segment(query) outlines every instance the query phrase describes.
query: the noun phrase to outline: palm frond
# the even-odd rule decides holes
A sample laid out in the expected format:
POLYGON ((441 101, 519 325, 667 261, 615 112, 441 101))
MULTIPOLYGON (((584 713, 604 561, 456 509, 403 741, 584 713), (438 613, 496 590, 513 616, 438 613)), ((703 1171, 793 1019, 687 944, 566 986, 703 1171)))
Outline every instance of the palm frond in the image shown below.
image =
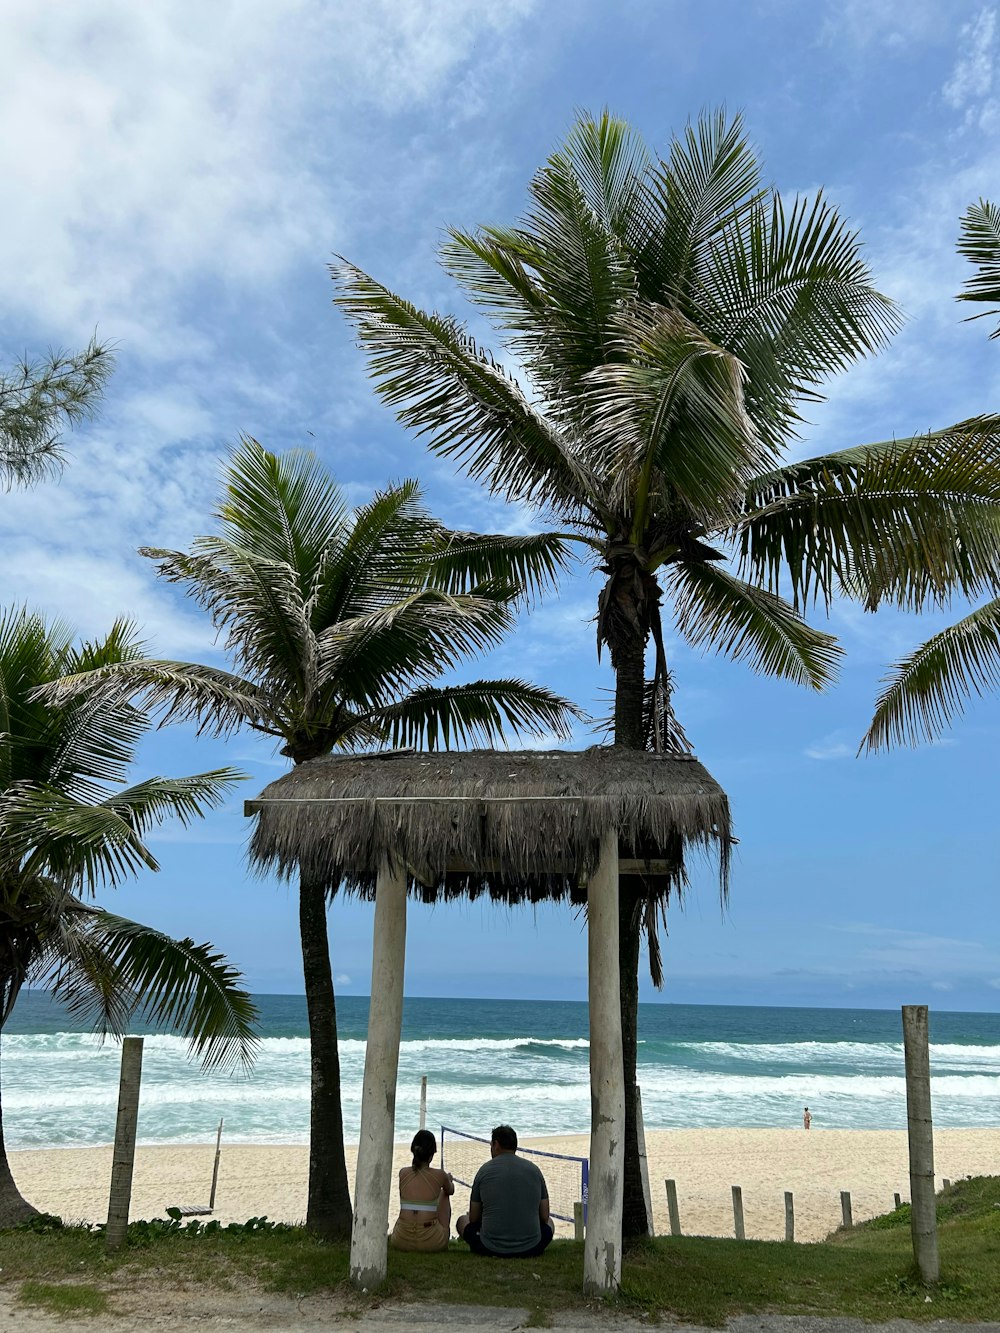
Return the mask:
POLYGON ((297 571, 288 562, 272 560, 218 537, 199 537, 193 544, 193 554, 143 547, 139 553, 157 562, 159 574, 169 581, 185 585, 189 595, 208 612, 217 628, 226 632, 225 648, 234 655, 243 674, 257 675, 262 688, 287 689, 292 682, 305 692, 315 674, 315 639, 309 617, 308 594, 297 571))
POLYGON ((417 690, 404 699, 374 713, 366 721, 378 728, 393 747, 448 748, 455 746, 503 744, 507 726, 520 735, 568 738, 571 734, 570 720, 584 716, 579 709, 546 689, 515 679, 501 679, 437 688, 429 687, 417 690))
POLYGON ((411 479, 381 490, 354 511, 343 540, 326 548, 314 574, 310 619, 317 634, 339 620, 372 613, 393 604, 423 586, 425 579, 424 552, 440 526, 423 504, 419 483, 411 479))
POLYGON ((26 784, 7 789, 0 811, 0 836, 6 853, 22 863, 22 874, 49 875, 92 892, 98 884, 114 885, 143 868, 158 869, 157 861, 143 840, 150 829, 167 818, 178 817, 184 825, 220 804, 231 787, 245 776, 229 768, 178 779, 152 778, 113 793, 97 804, 78 801, 57 788, 26 784))
POLYGON ((965 701, 1000 686, 1000 600, 993 600, 930 638, 907 657, 895 663, 878 698, 873 720, 861 745, 870 751, 888 748, 893 744, 916 744, 937 739, 951 722, 963 713, 965 701))
MULTIPOLYGON (((969 317, 973 319, 996 316, 1000 311, 1000 218, 1000 208, 988 200, 980 199, 978 204, 970 205, 962 219, 958 252, 975 266, 976 274, 967 280, 963 292, 958 295, 957 300, 991 304, 994 308, 969 317)), ((990 335, 991 339, 1000 338, 1000 324, 990 335)))
POLYGON ((472 477, 483 480, 493 493, 566 512, 583 502, 591 481, 557 431, 527 400, 515 381, 453 319, 421 312, 344 260, 330 270, 338 291, 337 302, 355 324, 379 395, 396 413, 399 420, 424 438, 432 452, 454 459, 472 477))
POLYGON ((190 939, 175 940, 149 927, 102 910, 95 910, 87 920, 89 952, 56 973, 52 991, 71 1013, 107 1032, 122 1033, 126 1019, 137 1010, 150 1022, 176 1031, 190 1042, 190 1052, 208 1068, 224 1069, 239 1065, 248 1072, 256 1055, 258 1012, 238 973, 210 944, 197 944, 190 939))
POLYGON ((536 596, 554 586, 558 575, 568 566, 571 556, 571 546, 567 537, 559 533, 541 533, 525 535, 491 535, 450 531, 440 526, 434 537, 426 561, 426 574, 431 586, 453 594, 472 592, 486 585, 509 585, 516 589, 519 596, 536 596))
POLYGON ((41 697, 59 707, 67 700, 94 693, 116 708, 131 699, 142 712, 163 712, 163 722, 195 722, 199 734, 226 737, 243 725, 275 735, 280 735, 282 722, 275 697, 252 681, 221 669, 204 665, 155 659, 141 659, 62 678, 38 691, 41 697))
POLYGON ((739 362, 675 311, 661 306, 635 311, 623 325, 629 347, 629 360, 599 367, 588 376, 589 410, 588 450, 592 469, 601 476, 615 510, 634 511, 633 541, 639 541, 645 529, 654 471, 692 514, 709 526, 719 526, 732 516, 745 479, 767 458, 743 403, 744 376, 739 362))
POLYGON ((227 460, 223 475, 224 484, 223 499, 216 512, 221 522, 224 538, 233 546, 252 552, 259 559, 292 567, 302 587, 325 549, 344 528, 348 515, 348 505, 327 470, 310 451, 290 450, 278 455, 267 450, 251 437, 245 436, 227 460))
POLYGON ((1000 416, 977 418, 926 436, 856 448, 791 465, 758 478, 748 487, 746 512, 737 529, 741 574, 774 590, 787 573, 797 606, 817 597, 828 602, 843 588, 872 608, 887 603, 914 610, 932 600, 942 605, 954 590, 973 597, 992 590, 1000 577, 1000 416))
POLYGON ((691 313, 693 289, 712 245, 723 228, 740 228, 751 205, 761 196, 759 166, 739 115, 729 119, 723 108, 701 116, 695 125, 688 125, 682 137, 673 139, 668 157, 651 170, 645 232, 635 240, 641 295, 650 302, 675 302, 682 311, 691 313))
POLYGON ((861 356, 878 351, 902 324, 896 306, 873 288, 870 271, 861 257, 858 238, 820 194, 815 199, 797 198, 788 212, 779 196, 773 193, 769 200, 756 200, 738 224, 724 228, 712 244, 712 260, 700 272, 696 321, 707 335, 733 353, 747 368, 747 405, 772 449, 782 448, 798 417, 796 403, 821 398, 820 383, 861 356))
POLYGON ((387 703, 390 697, 418 683, 431 681, 463 658, 497 645, 514 624, 513 615, 506 603, 490 595, 454 595, 428 588, 374 614, 336 623, 320 636, 320 660, 324 678, 335 682, 339 696, 361 711, 387 703))
POLYGON ((755 584, 744 582, 715 564, 682 564, 668 566, 677 617, 678 630, 691 646, 719 651, 735 660, 746 661, 755 672, 780 677, 821 690, 833 681, 841 651, 833 637, 807 625, 787 602, 755 584))

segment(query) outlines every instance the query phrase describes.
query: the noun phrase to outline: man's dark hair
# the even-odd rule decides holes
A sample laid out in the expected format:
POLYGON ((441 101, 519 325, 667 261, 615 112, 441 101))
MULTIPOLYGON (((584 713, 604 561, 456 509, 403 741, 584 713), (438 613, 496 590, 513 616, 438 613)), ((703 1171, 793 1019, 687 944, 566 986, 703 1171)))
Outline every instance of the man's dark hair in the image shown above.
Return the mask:
POLYGON ((503 1124, 496 1127, 492 1130, 491 1141, 504 1151, 517 1151, 517 1134, 511 1126, 503 1124))

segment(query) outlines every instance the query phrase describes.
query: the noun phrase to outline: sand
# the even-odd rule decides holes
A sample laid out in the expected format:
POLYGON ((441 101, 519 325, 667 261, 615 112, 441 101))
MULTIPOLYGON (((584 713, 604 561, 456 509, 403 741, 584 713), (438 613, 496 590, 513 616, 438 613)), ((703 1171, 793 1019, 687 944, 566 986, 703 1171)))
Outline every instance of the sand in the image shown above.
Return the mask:
MULTIPOLYGON (((664 1178, 676 1180, 682 1230, 687 1234, 733 1235, 732 1184, 742 1188, 747 1237, 780 1240, 784 1235, 784 1190, 793 1191, 796 1240, 818 1241, 841 1223, 841 1190, 850 1190, 855 1222, 893 1208, 894 1191, 908 1199, 906 1131, 782 1129, 716 1129, 648 1131, 647 1144, 656 1233, 669 1230, 664 1178)), ((265 1215, 274 1220, 301 1221, 305 1213, 308 1158, 306 1147, 228 1145, 223 1143, 215 1216, 225 1223, 265 1215)), ((21 1192, 39 1209, 61 1215, 67 1221, 94 1221, 106 1218, 112 1149, 108 1147, 12 1152, 9 1158, 21 1192)), ((131 1217, 163 1216, 166 1205, 208 1203, 215 1143, 198 1146, 140 1147, 135 1157, 131 1217)), ((934 1134, 937 1179, 1000 1173, 1000 1130, 996 1129, 941 1129, 934 1134)), ((585 1135, 524 1141, 547 1151, 585 1155, 589 1146, 585 1135)), ((406 1148, 397 1145, 396 1166, 409 1162, 406 1148)), ((455 1199, 464 1208, 468 1193, 460 1188, 455 1199)), ((349 1148, 349 1169, 353 1175, 355 1150, 349 1148)))

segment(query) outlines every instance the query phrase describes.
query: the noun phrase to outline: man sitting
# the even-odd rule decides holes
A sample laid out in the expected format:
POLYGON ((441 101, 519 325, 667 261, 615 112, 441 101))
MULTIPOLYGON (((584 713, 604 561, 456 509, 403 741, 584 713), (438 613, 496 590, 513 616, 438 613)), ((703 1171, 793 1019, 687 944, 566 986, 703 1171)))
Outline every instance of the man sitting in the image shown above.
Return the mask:
POLYGON ((466 1241, 473 1253, 506 1258, 528 1258, 540 1255, 553 1239, 554 1227, 549 1218, 548 1192, 542 1172, 532 1163, 516 1156, 518 1135, 510 1125, 501 1125, 493 1129, 491 1139, 491 1159, 479 1168, 473 1182, 469 1213, 458 1217, 457 1226, 458 1236, 466 1241))

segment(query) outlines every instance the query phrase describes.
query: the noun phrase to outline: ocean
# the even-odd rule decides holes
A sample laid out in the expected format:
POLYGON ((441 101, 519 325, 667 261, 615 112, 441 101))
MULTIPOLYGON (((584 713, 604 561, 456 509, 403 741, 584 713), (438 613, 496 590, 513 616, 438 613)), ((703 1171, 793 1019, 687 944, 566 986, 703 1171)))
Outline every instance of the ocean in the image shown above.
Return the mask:
MULTIPOLYGON (((646 1127, 797 1127, 808 1103, 815 1128, 906 1128, 900 1015, 898 1011, 644 1004, 640 1006, 638 1062, 646 1127)), ((500 1121, 511 1122, 522 1136, 589 1131, 587 1005, 572 1001, 413 999, 406 1000, 397 1092, 397 1138, 407 1138, 418 1125, 420 1077, 428 1077, 428 1124, 481 1133, 500 1121)), ((208 1142, 222 1117, 226 1142, 293 1144, 307 1142, 309 1059, 304 996, 261 995, 261 1050, 251 1077, 205 1074, 187 1058, 183 1039, 154 1032, 146 1035, 138 1132, 141 1144, 208 1142)), ((4 1130, 9 1149, 107 1144, 114 1139, 120 1048, 77 1029, 43 992, 21 995, 0 1044, 4 1130)), ((934 1119, 939 1127, 1000 1126, 1000 1014, 931 1012, 931 1054, 934 1119)), ((368 1006, 367 996, 338 998, 346 1138, 357 1140, 368 1006)))

